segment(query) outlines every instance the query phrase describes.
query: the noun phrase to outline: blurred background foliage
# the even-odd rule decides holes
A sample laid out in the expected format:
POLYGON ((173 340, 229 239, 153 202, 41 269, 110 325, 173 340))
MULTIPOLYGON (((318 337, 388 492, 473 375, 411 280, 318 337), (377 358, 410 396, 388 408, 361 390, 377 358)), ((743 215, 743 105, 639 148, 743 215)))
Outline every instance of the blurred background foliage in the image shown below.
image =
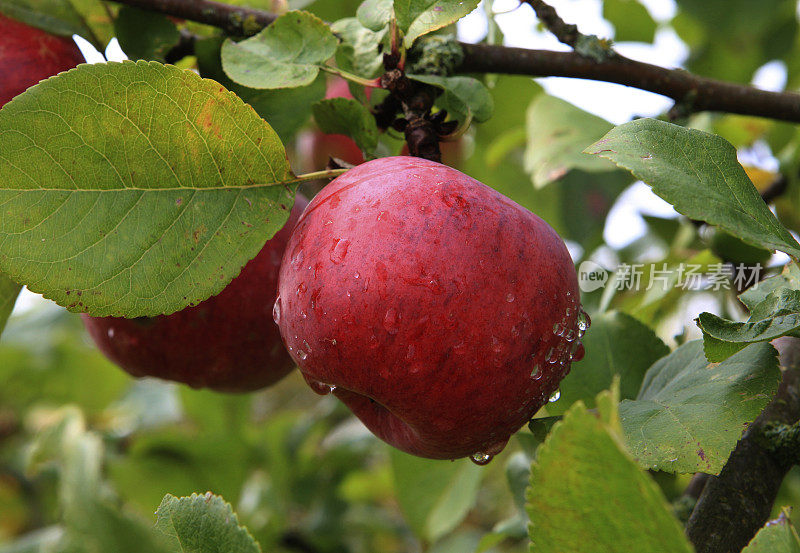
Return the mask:
MULTIPOLYGON (((529 551, 523 495, 537 439, 524 428, 487 467, 477 467, 465 460, 450 462, 421 460, 396 452, 372 436, 334 397, 316 397, 296 372, 271 389, 253 395, 227 396, 151 380, 135 381, 105 360, 92 346, 77 316, 25 295, 0 341, 0 552, 60 551, 64 533, 74 536, 70 551, 126 551, 137 525, 152 525, 153 513, 166 493, 180 496, 211 491, 227 499, 264 551, 309 552, 416 552, 529 551), (61 425, 74 429, 62 439, 93 448, 97 482, 89 478, 92 462, 75 462, 69 448, 56 448, 45 456, 46 437, 61 425), (89 480, 102 488, 97 500, 66 502, 67 490, 81 490, 89 480), (90 510, 118 531, 95 535, 80 524, 90 510)), ((576 263, 590 258, 608 268, 624 263, 662 264, 740 262, 753 251, 733 242, 720 249, 709 232, 682 218, 645 215, 646 232, 621 246, 606 243, 609 232, 626 234, 627 228, 608 229, 608 213, 624 204, 633 179, 601 159, 588 164, 563 144, 591 144, 613 125, 547 93, 539 84, 526 77, 485 76, 494 99, 495 117, 470 129, 450 163, 540 215, 568 240, 576 263)), ((662 31, 674 32, 689 50, 684 67, 705 76, 748 83, 764 65, 777 63, 784 69, 786 89, 800 88, 800 39, 795 0, 678 0, 668 21, 651 16, 652 2, 605 0, 601 12, 621 41, 653 42, 662 31)), ((738 115, 697 114, 683 122, 689 126, 720 134, 738 148, 751 178, 762 192, 782 178, 787 190, 774 201, 775 211, 787 228, 800 233, 800 135, 794 125, 738 115)), ((730 291, 652 290, 647 292, 615 291, 611 286, 582 296, 589 312, 615 309, 647 325, 670 347, 700 335, 692 320, 702 309, 737 318, 744 313, 730 291)), ((275 106, 304 105, 276 124, 294 159, 300 156, 293 149, 312 128, 310 105, 324 93, 319 82, 300 99, 237 91, 269 120, 275 106)), ((296 0, 288 6, 310 10, 329 22, 355 13, 358 0, 296 0)), ((194 57, 180 63, 220 78, 215 31, 192 24, 191 29, 210 37, 194 57)), ((668 499, 678 504, 689 477, 653 473, 668 499)), ((776 506, 800 504, 800 471, 796 468, 785 482, 776 506)), ((403 144, 392 131, 381 139, 381 155, 397 153, 403 144)), ((588 347, 586 357, 576 368, 598 366, 605 351, 588 347)), ((237 4, 273 9, 275 0, 237 0, 237 4)), ((502 40, 499 28, 488 24, 485 41, 502 40)), ((552 412, 564 413, 568 396, 552 412)), ((526 9, 531 28, 537 23, 526 9)), ((786 261, 774 256, 774 267, 786 261)))

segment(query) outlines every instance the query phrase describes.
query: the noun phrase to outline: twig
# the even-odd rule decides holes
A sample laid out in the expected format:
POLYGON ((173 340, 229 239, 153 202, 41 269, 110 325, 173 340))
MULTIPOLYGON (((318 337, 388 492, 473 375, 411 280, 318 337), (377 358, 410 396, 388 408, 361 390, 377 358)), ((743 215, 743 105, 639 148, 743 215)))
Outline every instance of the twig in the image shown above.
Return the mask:
POLYGON ((576 25, 572 24, 567 24, 558 14, 554 8, 542 0, 522 0, 532 7, 541 23, 561 42, 575 49, 578 40, 581 35, 576 25))
POLYGON ((209 0, 126 0, 117 2, 145 10, 157 12, 213 26, 223 30, 230 35, 241 36, 253 35, 271 23, 278 17, 274 14, 261 10, 235 6, 209 0))
POLYGON ((800 339, 785 337, 773 341, 780 354, 781 366, 786 367, 781 384, 775 397, 749 428, 734 450, 718 477, 711 477, 707 483, 687 524, 686 533, 698 553, 727 553, 741 551, 768 519, 782 481, 793 463, 765 439, 764 432, 776 424, 794 425, 800 418, 800 339))

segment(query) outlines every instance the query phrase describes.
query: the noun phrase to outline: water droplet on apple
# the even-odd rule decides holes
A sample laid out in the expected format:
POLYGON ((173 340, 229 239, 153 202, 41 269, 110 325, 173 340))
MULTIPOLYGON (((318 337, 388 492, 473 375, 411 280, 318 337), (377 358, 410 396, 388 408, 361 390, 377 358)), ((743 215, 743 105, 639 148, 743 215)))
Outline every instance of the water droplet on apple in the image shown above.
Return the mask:
POLYGON ((503 345, 497 337, 493 336, 491 337, 492 343, 492 350, 496 353, 500 353, 504 350, 503 345))
POLYGON ((346 239, 337 239, 334 243, 332 249, 330 253, 330 259, 333 263, 338 264, 343 262, 346 256, 350 243, 350 241, 346 239))
POLYGON ((534 363, 534 365, 530 375, 532 379, 536 380, 540 379, 543 375, 543 374, 538 363, 534 363))
POLYGON ((548 363, 552 364, 556 362, 558 358, 558 352, 556 348, 555 347, 551 347, 547 352, 545 359, 548 363))
POLYGON ((506 296, 506 302, 511 303, 515 301, 515 297, 513 293, 508 293, 506 296))
POLYGON ((297 287, 296 290, 296 294, 299 298, 307 289, 307 288, 306 284, 301 282, 297 287))
POLYGON ((314 392, 320 395, 327 395, 331 393, 337 389, 335 385, 326 384, 319 381, 312 381, 314 380, 308 382, 309 385, 314 392))
POLYGON ((109 328, 107 332, 107 335, 109 339, 113 339, 115 334, 115 332, 114 328, 109 328))
POLYGON ((297 349, 296 353, 300 360, 306 360, 308 356, 308 353, 301 349, 297 349))
POLYGON ((587 331, 591 324, 591 319, 587 313, 581 308, 578 315, 577 326, 579 337, 582 337, 585 332, 587 331))
POLYGON ((279 295, 274 303, 273 310, 273 318, 275 323, 278 324, 280 323, 281 313, 281 299, 279 295))
POLYGON ((395 308, 389 308, 386 312, 384 317, 383 324, 384 328, 391 334, 397 334, 398 330, 399 316, 395 308))
POLYGON ((470 456, 470 460, 477 465, 482 466, 487 465, 494 458, 491 454, 479 452, 470 456))
POLYGON ((554 403, 560 399, 561 395, 560 389, 558 389, 552 394, 551 394, 548 400, 550 403, 554 403))

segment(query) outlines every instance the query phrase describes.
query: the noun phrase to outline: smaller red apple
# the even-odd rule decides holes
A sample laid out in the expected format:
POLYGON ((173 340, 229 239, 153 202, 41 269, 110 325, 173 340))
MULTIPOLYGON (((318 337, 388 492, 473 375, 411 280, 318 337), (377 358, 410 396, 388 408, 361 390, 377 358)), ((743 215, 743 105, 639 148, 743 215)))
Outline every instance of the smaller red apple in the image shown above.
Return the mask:
MULTIPOLYGON (((324 169, 331 157, 340 159, 352 165, 357 165, 364 162, 363 154, 354 141, 347 136, 338 134, 325 134, 316 128, 315 130, 302 133, 297 139, 297 148, 303 171, 311 172, 324 169)), ((347 81, 340 78, 335 78, 329 82, 326 94, 326 99, 337 98, 352 98, 347 81)))
POLYGON ((277 293, 277 285, 281 259, 292 230, 308 202, 298 195, 288 221, 220 294, 197 305, 167 316, 134 319, 116 318, 99 318, 83 315, 85 326, 99 348, 109 359, 135 377, 152 376, 185 383, 197 388, 205 387, 224 392, 248 392, 268 386, 280 380, 295 367, 283 345, 278 328, 273 320, 273 307, 277 293))
POLYGON ((84 58, 76 44, 71 38, 55 36, 0 14, 0 79, 0 107, 28 88, 51 76, 74 67, 84 62, 84 58))

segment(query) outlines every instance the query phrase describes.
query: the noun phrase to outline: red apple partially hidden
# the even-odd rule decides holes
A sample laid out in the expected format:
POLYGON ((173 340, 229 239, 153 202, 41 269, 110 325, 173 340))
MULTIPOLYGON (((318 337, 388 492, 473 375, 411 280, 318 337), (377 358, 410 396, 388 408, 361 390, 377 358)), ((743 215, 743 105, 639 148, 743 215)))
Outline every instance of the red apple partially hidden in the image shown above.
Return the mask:
POLYGON ((562 240, 543 220, 506 197, 466 175, 444 165, 412 157, 388 157, 364 163, 334 180, 312 200, 296 227, 284 253, 275 312, 283 340, 310 385, 318 392, 333 392, 380 438, 406 452, 429 458, 448 459, 470 456, 477 462, 485 462, 502 449, 508 439, 546 403, 569 370, 571 361, 583 354, 580 340, 588 322, 581 308, 574 264, 562 240))
MULTIPOLYGON (((338 158, 352 165, 357 165, 364 162, 363 154, 354 141, 347 136, 336 134, 324 134, 318 129, 305 132, 298 136, 297 145, 298 155, 304 172, 318 171, 325 168, 330 157, 338 158)), ((352 98, 347 81, 337 77, 329 82, 326 94, 326 99, 337 98, 352 98)))
POLYGON ((283 346, 278 329, 273 320, 273 306, 275 302, 280 262, 291 231, 308 202, 298 195, 287 224, 270 239, 260 252, 222 292, 198 305, 167 316, 135 319, 83 317, 85 325, 98 347, 109 359, 134 376, 152 376, 225 392, 248 392, 271 385, 287 375, 295 365, 283 346))
POLYGON ((58 73, 73 68, 85 60, 72 38, 55 36, 4 16, 0 14, 0 107, 22 92, 40 81, 58 73))

